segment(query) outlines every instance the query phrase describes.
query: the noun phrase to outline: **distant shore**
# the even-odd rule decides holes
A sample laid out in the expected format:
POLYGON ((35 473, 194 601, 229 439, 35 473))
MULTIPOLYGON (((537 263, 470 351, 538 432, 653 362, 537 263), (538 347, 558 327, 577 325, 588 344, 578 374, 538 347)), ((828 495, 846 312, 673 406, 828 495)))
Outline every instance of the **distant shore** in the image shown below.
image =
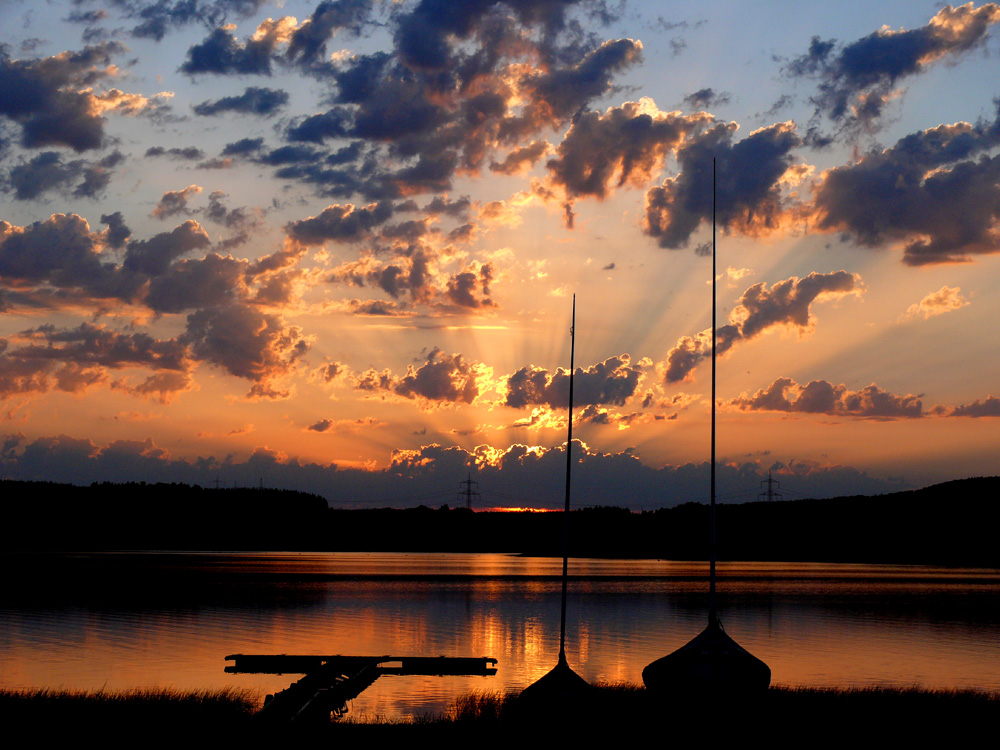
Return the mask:
MULTIPOLYGON (((0 480, 8 526, 18 530, 4 551, 24 553, 54 551, 165 550, 387 552, 512 552, 536 556, 562 556, 562 516, 554 513, 471 511, 465 508, 333 509, 323 497, 296 492, 263 489, 219 490, 176 484, 95 484, 88 487, 0 480)), ((1000 476, 953 481, 919 490, 872 497, 719 504, 717 525, 718 559, 736 561, 889 563, 1000 568, 1000 545, 995 544, 995 531, 1000 525, 1000 476)), ((574 510, 570 515, 570 556, 577 557, 700 560, 708 559, 708 506, 690 503, 641 513, 613 506, 574 510)))
POLYGON ((147 737, 155 744, 185 737, 225 737, 247 741, 307 734, 336 741, 371 738, 430 739, 443 741, 483 740, 489 744, 509 742, 528 733, 565 735, 583 740, 632 732, 659 732, 662 740, 691 741, 706 735, 729 737, 768 736, 768 745, 803 743, 824 746, 833 742, 922 740, 938 736, 956 741, 981 731, 993 731, 1000 719, 1000 693, 887 688, 817 689, 774 687, 758 698, 734 700, 716 696, 704 701, 682 695, 669 698, 648 693, 643 687, 626 684, 607 684, 594 687, 589 698, 569 706, 549 706, 529 712, 519 707, 515 693, 475 693, 461 697, 446 714, 402 721, 384 717, 346 717, 317 726, 279 726, 262 724, 256 714, 261 698, 248 691, 184 692, 165 690, 85 693, 44 690, 23 691, 0 690, 0 718, 9 737, 21 729, 36 738, 84 737, 90 735, 147 737))

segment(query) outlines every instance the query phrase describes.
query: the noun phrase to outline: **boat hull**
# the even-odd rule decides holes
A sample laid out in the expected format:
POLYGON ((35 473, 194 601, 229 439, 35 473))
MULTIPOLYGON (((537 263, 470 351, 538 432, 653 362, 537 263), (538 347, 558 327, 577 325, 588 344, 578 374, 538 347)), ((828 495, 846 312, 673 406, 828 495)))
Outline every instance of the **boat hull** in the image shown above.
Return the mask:
POLYGON ((643 681, 648 690, 659 692, 689 692, 693 691, 745 693, 766 691, 770 684, 771 672, 769 667, 738 644, 717 623, 713 623, 689 642, 670 654, 647 665, 642 674, 643 681))

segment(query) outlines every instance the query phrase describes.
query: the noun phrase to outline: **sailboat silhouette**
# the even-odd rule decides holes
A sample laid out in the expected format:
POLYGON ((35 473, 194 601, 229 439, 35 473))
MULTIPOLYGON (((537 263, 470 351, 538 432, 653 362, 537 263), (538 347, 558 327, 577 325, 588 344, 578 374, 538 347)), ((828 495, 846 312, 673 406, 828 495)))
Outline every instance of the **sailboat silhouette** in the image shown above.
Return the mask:
POLYGON ((717 319, 715 158, 713 158, 712 275, 712 356, 711 433, 710 586, 708 625, 701 633, 679 649, 647 665, 642 672, 643 681, 649 691, 668 692, 688 692, 741 693, 763 691, 770 685, 771 672, 768 666, 741 646, 725 632, 718 617, 716 605, 716 342, 717 319))
POLYGON ((590 690, 590 686, 585 680, 569 667, 565 653, 568 568, 568 528, 570 505, 570 486, 572 462, 573 381, 575 350, 575 295, 574 293, 571 324, 571 353, 569 387, 567 455, 563 533, 563 551, 560 644, 560 650, 557 664, 553 669, 523 690, 520 696, 520 702, 528 704, 555 701, 568 701, 590 690))

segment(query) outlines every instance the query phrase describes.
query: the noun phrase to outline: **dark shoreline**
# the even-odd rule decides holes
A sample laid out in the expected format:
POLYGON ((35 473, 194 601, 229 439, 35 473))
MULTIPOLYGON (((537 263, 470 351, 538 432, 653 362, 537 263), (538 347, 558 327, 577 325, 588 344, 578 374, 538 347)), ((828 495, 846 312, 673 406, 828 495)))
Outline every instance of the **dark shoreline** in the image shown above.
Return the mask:
MULTIPOLYGON (((536 556, 562 556, 562 516, 551 513, 472 511, 465 508, 333 509, 324 498, 303 493, 265 489, 210 490, 195 486, 156 484, 95 484, 88 487, 2 480, 0 490, 5 496, 5 520, 13 533, 7 552, 158 550, 270 550, 329 552, 510 552, 536 556)), ((718 560, 735 561, 886 563, 1000 568, 1000 547, 995 542, 995 529, 1000 527, 1000 476, 958 480, 918 490, 883 495, 718 505, 718 560)), ((612 506, 572 510, 570 514, 570 556, 575 557, 690 560, 708 559, 708 506, 690 503, 639 513, 612 506)))

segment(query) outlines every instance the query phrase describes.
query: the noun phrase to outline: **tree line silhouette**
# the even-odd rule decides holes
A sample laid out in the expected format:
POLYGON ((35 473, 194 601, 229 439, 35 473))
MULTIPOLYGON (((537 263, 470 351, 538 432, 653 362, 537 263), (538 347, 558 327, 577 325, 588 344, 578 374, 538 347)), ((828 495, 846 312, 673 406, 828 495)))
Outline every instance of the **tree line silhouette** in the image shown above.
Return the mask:
MULTIPOLYGON (((276 489, 208 489, 184 484, 96 483, 85 487, 45 482, 0 481, 8 551, 196 550, 403 551, 505 552, 561 556, 561 514, 470 511, 464 508, 334 509, 319 495, 276 489)), ((919 490, 884 495, 719 505, 718 512, 718 552, 720 560, 917 563, 1000 567, 1000 546, 995 543, 1000 520, 1000 477, 957 480, 919 490)), ((570 514, 570 552, 572 556, 704 560, 708 552, 708 505, 691 503, 642 513, 616 507, 579 508, 570 514)))

